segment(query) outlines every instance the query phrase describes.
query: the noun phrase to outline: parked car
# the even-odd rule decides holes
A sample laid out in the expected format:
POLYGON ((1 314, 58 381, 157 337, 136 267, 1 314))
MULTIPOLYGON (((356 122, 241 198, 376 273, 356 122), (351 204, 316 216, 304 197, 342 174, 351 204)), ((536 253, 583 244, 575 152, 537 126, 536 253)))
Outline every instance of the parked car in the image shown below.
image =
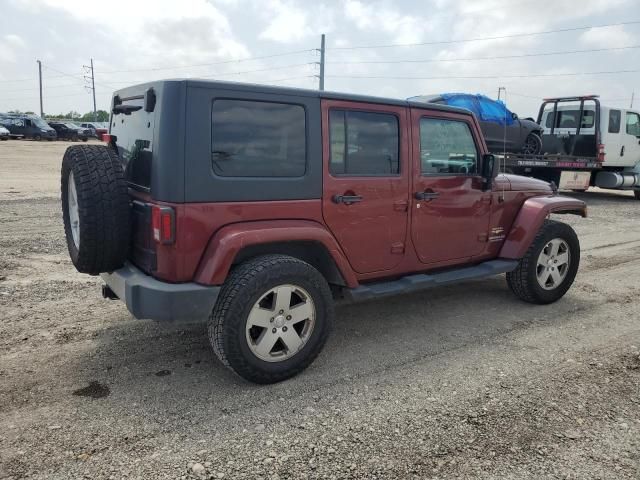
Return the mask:
POLYGON ((108 126, 106 126, 101 122, 84 122, 80 124, 80 127, 86 129, 90 131, 92 136, 102 141, 102 136, 108 133, 108 126))
POLYGON ((501 153, 505 151, 515 153, 522 153, 528 155, 540 154, 542 150, 541 136, 543 128, 532 119, 520 119, 518 115, 508 110, 500 100, 493 100, 483 95, 476 95, 461 93, 446 93, 444 94, 413 97, 409 100, 427 102, 466 108, 475 114, 479 122, 486 143, 490 152, 501 153))
POLYGON ((30 114, 22 114, 0 113, 0 124, 9 130, 11 136, 17 138, 29 138, 35 140, 40 140, 45 139, 54 141, 57 137, 56 131, 49 126, 43 119, 38 116, 30 114))
POLYGON ((8 129, 1 125, 0 126, 0 140, 8 140, 10 136, 10 133, 8 129))
POLYGON ((69 122, 49 122, 49 124, 57 133, 59 139, 64 139, 74 141, 82 140, 82 141, 86 142, 91 134, 91 132, 87 129, 81 128, 74 124, 69 122))
POLYGON ((68 148, 63 159, 61 180, 64 227, 70 258, 80 272, 102 275, 104 297, 122 300, 135 317, 167 321, 207 319, 210 341, 219 360, 246 379, 260 383, 278 382, 299 373, 318 356, 332 327, 334 300, 359 301, 504 273, 512 292, 529 303, 548 304, 561 298, 571 286, 580 262, 580 243, 571 226, 548 218, 550 213, 586 214, 586 205, 580 200, 558 196, 548 182, 512 175, 498 175, 496 158, 487 152, 477 120, 468 110, 437 104, 286 88, 200 80, 167 80, 135 86, 115 92, 112 102, 113 123, 109 145, 79 145, 68 148))

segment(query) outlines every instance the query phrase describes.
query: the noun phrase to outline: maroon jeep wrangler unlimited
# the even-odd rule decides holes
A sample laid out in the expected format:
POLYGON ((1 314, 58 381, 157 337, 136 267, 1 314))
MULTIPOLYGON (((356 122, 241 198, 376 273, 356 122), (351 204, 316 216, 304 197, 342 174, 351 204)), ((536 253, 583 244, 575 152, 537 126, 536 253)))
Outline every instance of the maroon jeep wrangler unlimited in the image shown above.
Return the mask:
POLYGON ((358 301, 504 273, 511 290, 524 301, 541 304, 559 300, 571 286, 580 262, 579 240, 570 226, 548 219, 551 213, 587 214, 583 201, 562 197, 546 182, 512 175, 499 175, 495 158, 488 153, 475 117, 466 110, 433 104, 287 88, 198 80, 167 80, 134 86, 113 94, 108 145, 78 145, 67 148, 62 165, 62 200, 65 231, 70 256, 78 271, 103 277, 105 298, 120 298, 135 317, 167 321, 207 319, 210 342, 221 361, 247 380, 262 383, 278 382, 302 371, 319 354, 331 329, 335 300, 358 301))

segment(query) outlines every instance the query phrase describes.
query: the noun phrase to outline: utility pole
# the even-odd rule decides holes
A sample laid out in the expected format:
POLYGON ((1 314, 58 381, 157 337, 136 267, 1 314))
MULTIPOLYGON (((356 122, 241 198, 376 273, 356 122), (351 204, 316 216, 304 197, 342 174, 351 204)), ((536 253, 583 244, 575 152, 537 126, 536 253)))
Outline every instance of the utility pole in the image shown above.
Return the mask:
POLYGON ((42 83, 42 68, 41 61, 37 59, 39 74, 39 90, 40 110, 40 114, 41 118, 44 118, 43 109, 43 104, 42 83))
MULTIPOLYGON (((90 62, 90 66, 83 65, 84 68, 90 71, 91 86, 90 88, 92 92, 93 98, 93 119, 95 123, 97 120, 96 100, 95 87, 94 69, 93 64, 93 60, 91 57, 90 62)), ((85 79, 87 80, 90 78, 85 75, 85 79)))
POLYGON ((321 37, 320 59, 319 66, 319 90, 322 91, 324 90, 325 68, 325 34, 322 34, 321 37))

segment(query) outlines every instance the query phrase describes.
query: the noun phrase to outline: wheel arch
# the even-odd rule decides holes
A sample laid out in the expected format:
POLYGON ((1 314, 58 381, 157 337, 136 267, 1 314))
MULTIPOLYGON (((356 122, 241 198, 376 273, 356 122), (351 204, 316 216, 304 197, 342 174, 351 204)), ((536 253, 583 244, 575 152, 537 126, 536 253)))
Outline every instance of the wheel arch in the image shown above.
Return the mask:
POLYGON ((585 202, 573 198, 557 196, 549 197, 533 197, 525 200, 499 253, 499 258, 518 259, 523 257, 534 240, 538 231, 542 226, 546 218, 551 214, 572 214, 587 217, 587 208, 585 202))
POLYGON ((224 227, 214 234, 207 247, 196 272, 195 281, 202 284, 219 285, 223 283, 232 267, 251 258, 267 254, 283 254, 307 262, 319 271, 330 284, 355 288, 359 283, 345 256, 335 239, 323 225, 310 221, 290 221, 280 220, 274 221, 242 222, 224 227))

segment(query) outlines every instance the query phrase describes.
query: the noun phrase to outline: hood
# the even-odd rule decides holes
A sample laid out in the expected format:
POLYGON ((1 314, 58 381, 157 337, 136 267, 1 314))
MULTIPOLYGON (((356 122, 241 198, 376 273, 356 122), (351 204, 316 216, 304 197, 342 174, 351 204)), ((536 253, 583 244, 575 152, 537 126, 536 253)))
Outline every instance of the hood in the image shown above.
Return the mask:
POLYGON ((502 176, 510 185, 510 191, 528 191, 533 192, 554 193, 550 183, 535 178, 509 174, 503 174, 502 176))
POLYGON ((538 130, 542 131, 543 129, 539 124, 532 120, 527 118, 521 118, 520 120, 522 128, 523 127, 529 131, 538 131, 538 130))

